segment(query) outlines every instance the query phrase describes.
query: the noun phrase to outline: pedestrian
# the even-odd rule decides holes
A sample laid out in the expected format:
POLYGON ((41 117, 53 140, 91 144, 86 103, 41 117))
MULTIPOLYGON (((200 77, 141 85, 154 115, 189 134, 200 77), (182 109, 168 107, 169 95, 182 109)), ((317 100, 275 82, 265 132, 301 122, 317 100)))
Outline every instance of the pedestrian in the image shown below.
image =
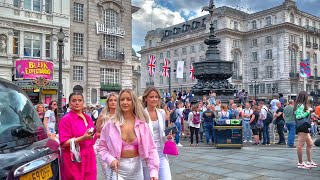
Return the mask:
POLYGON ((62 158, 63 162, 61 170, 62 170, 61 177, 62 175, 62 180, 97 180, 96 156, 93 147, 95 143, 96 138, 94 138, 94 131, 92 132, 89 131, 90 128, 94 128, 93 122, 90 116, 86 115, 83 111, 84 100, 82 94, 75 93, 71 93, 69 97, 70 112, 63 117, 62 118, 59 123, 59 136, 60 144, 62 148, 62 158), (72 162, 72 156, 70 150, 70 144, 73 140, 75 144, 80 146, 80 150, 81 162, 72 162))
POLYGON ((275 121, 277 129, 277 130, 279 137, 279 141, 276 143, 274 144, 284 145, 286 144, 285 139, 284 133, 284 129, 285 121, 283 115, 283 110, 282 105, 280 101, 276 102, 276 104, 278 108, 277 110, 274 114, 275 119, 276 117, 275 121))
POLYGON ((308 93, 305 91, 301 91, 298 95, 294 108, 296 121, 301 121, 306 120, 306 123, 304 123, 300 126, 297 127, 298 137, 297 152, 299 163, 298 161, 297 167, 300 168, 305 169, 309 169, 313 167, 317 167, 317 164, 312 161, 311 156, 313 142, 310 135, 310 126, 307 122, 310 117, 310 110, 307 103, 308 101, 308 93), (303 162, 302 155, 303 151, 303 147, 305 143, 307 144, 306 149, 307 159, 307 163, 303 162))
POLYGON ((216 97, 216 93, 212 91, 209 95, 210 96, 209 100, 209 104, 213 106, 217 105, 216 104, 216 98, 215 100, 216 97))
POLYGON ((291 148, 295 148, 294 142, 296 133, 296 126, 294 110, 294 102, 293 100, 289 100, 289 104, 284 108, 283 113, 284 119, 286 123, 286 126, 289 132, 288 135, 288 147, 291 148))
POLYGON ((189 113, 188 118, 188 122, 190 130, 190 146, 193 146, 193 139, 195 135, 196 141, 196 146, 198 146, 199 142, 199 138, 200 120, 200 108, 199 104, 195 104, 191 106, 191 108, 192 112, 189 113))
POLYGON ((177 134, 175 135, 175 139, 177 146, 182 147, 182 145, 180 143, 180 133, 182 132, 181 123, 183 121, 183 117, 182 110, 183 112, 182 106, 183 108, 183 103, 180 101, 179 100, 176 104, 176 110, 172 113, 175 113, 177 116, 177 118, 175 122, 174 123, 176 126, 178 130, 177 134))
POLYGON ((279 93, 279 102, 281 103, 281 107, 284 108, 285 102, 285 100, 283 96, 283 93, 279 93))
POLYGON ((260 110, 260 115, 261 119, 263 122, 263 140, 262 145, 270 145, 270 140, 269 127, 269 123, 267 121, 268 115, 268 111, 269 113, 267 106, 263 103, 265 102, 261 101, 259 102, 260 110))
POLYGON ((220 100, 216 100, 215 110, 216 110, 218 114, 221 110, 221 101, 220 100))
POLYGON ((167 106, 169 109, 171 111, 175 109, 175 101, 173 97, 171 97, 171 99, 167 104, 167 106))
POLYGON ((45 115, 45 109, 43 104, 42 103, 38 103, 36 107, 36 111, 38 115, 42 122, 43 123, 45 115))
POLYGON ((189 126, 188 123, 188 116, 191 111, 191 107, 189 106, 191 106, 189 102, 186 102, 186 106, 182 113, 183 114, 184 124, 184 135, 185 133, 184 139, 185 139, 190 136, 190 129, 187 127, 189 126))
POLYGON ((254 141, 256 141, 251 145, 258 145, 259 143, 259 132, 257 127, 256 126, 257 123, 260 117, 259 107, 256 105, 254 105, 253 108, 253 113, 251 115, 249 123, 254 137, 254 141))
POLYGON ((243 106, 245 106, 245 90, 243 89, 238 93, 238 97, 240 101, 240 104, 243 106))
POLYGON ((48 109, 45 114, 43 123, 47 131, 49 137, 54 139, 56 135, 56 131, 57 113, 57 102, 56 100, 52 100, 49 104, 48 109))
MULTIPOLYGON (((144 91, 143 96, 143 104, 145 108, 145 111, 149 117, 149 126, 151 130, 152 133, 153 131, 153 138, 156 145, 160 161, 159 170, 159 179, 162 180, 171 180, 171 173, 169 163, 167 156, 163 154, 164 146, 164 144, 167 138, 164 133, 165 125, 165 113, 162 109, 158 109, 160 104, 160 97, 161 99, 160 93, 157 89, 153 87, 149 87, 144 91)), ((144 178, 145 180, 149 180, 150 179, 149 172, 147 167, 143 167, 144 174, 144 178)), ((169 133, 168 138, 171 138, 171 135, 169 133)))
POLYGON ((207 110, 203 112, 203 115, 202 115, 204 123, 205 130, 206 136, 206 143, 209 144, 210 138, 213 145, 214 143, 214 138, 213 129, 215 116, 214 112, 213 112, 211 107, 214 107, 210 105, 208 107, 207 105, 207 110))
POLYGON ((243 118, 242 125, 244 137, 244 141, 242 142, 248 142, 246 141, 252 142, 252 131, 250 127, 249 120, 250 122, 250 118, 253 113, 253 110, 252 110, 249 102, 246 102, 245 105, 245 109, 243 109, 243 113, 242 114, 243 118))
MULTIPOLYGON (((98 138, 96 143, 96 147, 99 144, 101 131, 104 126, 108 120, 112 118, 115 114, 116 106, 118 97, 117 93, 113 92, 110 92, 106 100, 106 106, 101 112, 97 120, 96 127, 96 137, 98 138)), ((107 178, 107 170, 108 164, 99 157, 99 161, 101 165, 103 172, 106 178, 107 178)))
POLYGON ((220 108, 221 106, 221 111, 219 112, 218 113, 219 118, 222 119, 228 119, 229 117, 228 107, 224 104, 221 104, 220 108))
POLYGON ((114 177, 118 177, 119 179, 134 180, 143 180, 143 172, 142 161, 145 161, 149 169, 150 180, 157 180, 159 171, 159 158, 156 146, 153 139, 151 129, 148 124, 149 123, 149 119, 137 97, 131 89, 123 89, 120 93, 117 103, 115 115, 107 121, 100 134, 100 141, 97 147, 97 151, 102 160, 104 160, 108 165, 107 175, 110 177, 112 173, 114 177))
POLYGON ((238 105, 234 104, 231 106, 232 108, 233 109, 229 110, 229 118, 232 119, 239 119, 239 112, 237 108, 237 106, 238 105))

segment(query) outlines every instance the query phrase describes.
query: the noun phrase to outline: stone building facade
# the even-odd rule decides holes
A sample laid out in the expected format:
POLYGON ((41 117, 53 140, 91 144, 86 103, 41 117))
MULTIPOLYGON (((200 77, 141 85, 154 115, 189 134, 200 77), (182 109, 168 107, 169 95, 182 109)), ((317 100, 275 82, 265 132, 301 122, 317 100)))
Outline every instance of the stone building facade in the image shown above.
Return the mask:
POLYGON ((207 15, 179 24, 166 28, 153 30, 148 32, 145 38, 145 44, 140 51, 142 63, 142 74, 147 74, 148 69, 147 64, 149 55, 155 55, 157 59, 156 75, 152 77, 146 76, 141 77, 141 85, 142 89, 151 84, 163 91, 168 88, 168 78, 161 77, 161 73, 163 58, 169 57, 171 63, 170 67, 174 70, 178 61, 184 61, 185 66, 183 79, 177 79, 173 70, 171 81, 172 88, 177 90, 191 88, 197 81, 189 78, 190 63, 200 61, 205 58, 206 45, 203 43, 208 34, 211 21, 216 29, 216 36, 222 40, 219 46, 221 59, 230 61, 234 61, 234 75, 230 80, 238 90, 245 89, 252 98, 256 94, 259 99, 269 99, 274 95, 281 92, 286 96, 294 96, 301 90, 306 90, 309 92, 313 89, 319 89, 318 55, 319 57, 320 18, 309 13, 299 10, 295 2, 291 0, 284 0, 284 2, 278 6, 251 14, 225 6, 215 9, 212 17, 207 15), (311 63, 311 76, 307 79, 299 78, 300 59, 309 59, 311 63))
MULTIPOLYGON (((70 44, 69 36, 70 20, 70 3, 66 1, 40 0, 39 1, 29 0, 0 0, 0 77, 10 80, 16 80, 15 74, 16 70, 16 60, 20 59, 24 59, 28 60, 32 59, 39 60, 50 61, 54 63, 53 81, 58 81, 58 68, 57 45, 57 39, 56 35, 61 26, 66 36, 64 41, 63 72, 63 93, 65 96, 69 94, 70 72, 70 56, 69 52, 70 44)), ((53 83, 54 86, 52 91, 45 91, 49 94, 42 92, 36 92, 32 86, 29 86, 26 92, 33 101, 36 104, 38 101, 47 102, 53 99, 57 99, 57 83, 53 83), (33 99, 35 96, 38 98, 33 99)), ((18 83, 25 89, 24 85, 29 82, 21 80, 24 82, 18 83)))
POLYGON ((72 45, 70 50, 71 54, 71 66, 72 70, 71 77, 71 90, 83 92, 87 105, 103 104, 109 92, 114 91, 118 92, 123 88, 132 88, 132 61, 132 13, 138 11, 138 8, 131 5, 131 0, 71 0, 71 43, 72 45))

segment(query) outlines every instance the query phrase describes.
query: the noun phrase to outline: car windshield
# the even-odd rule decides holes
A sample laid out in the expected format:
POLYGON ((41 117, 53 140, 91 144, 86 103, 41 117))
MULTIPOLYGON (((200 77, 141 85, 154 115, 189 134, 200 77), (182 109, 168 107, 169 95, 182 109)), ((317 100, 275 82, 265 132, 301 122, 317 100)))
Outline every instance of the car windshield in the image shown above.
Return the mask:
POLYGON ((25 94, 20 92, 16 88, 15 86, 7 83, 0 83, 0 144, 6 143, 10 141, 16 141, 24 138, 23 134, 18 136, 11 133, 18 128, 22 128, 28 133, 26 138, 37 133, 39 136, 39 129, 43 132, 43 126, 31 102, 25 94))

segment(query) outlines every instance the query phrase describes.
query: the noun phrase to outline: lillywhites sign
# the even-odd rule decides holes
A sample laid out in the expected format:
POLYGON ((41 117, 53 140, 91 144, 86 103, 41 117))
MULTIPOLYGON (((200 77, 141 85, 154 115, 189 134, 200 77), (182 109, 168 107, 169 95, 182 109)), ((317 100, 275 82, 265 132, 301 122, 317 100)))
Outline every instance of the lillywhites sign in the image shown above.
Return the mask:
POLYGON ((117 28, 113 27, 114 28, 107 28, 106 30, 106 34, 110 35, 121 36, 121 37, 125 36, 125 31, 121 30, 118 26, 117 28))
POLYGON ((19 79, 19 78, 26 79, 35 79, 39 77, 42 77, 49 80, 52 80, 53 72, 53 63, 48 61, 42 60, 27 60, 23 59, 21 60, 17 60, 16 63, 16 78, 19 79))

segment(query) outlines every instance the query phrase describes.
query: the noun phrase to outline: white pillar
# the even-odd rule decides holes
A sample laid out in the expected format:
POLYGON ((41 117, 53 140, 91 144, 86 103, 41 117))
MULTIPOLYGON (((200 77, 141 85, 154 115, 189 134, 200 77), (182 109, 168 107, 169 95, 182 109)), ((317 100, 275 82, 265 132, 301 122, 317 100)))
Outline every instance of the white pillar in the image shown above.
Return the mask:
POLYGON ((24 31, 20 31, 19 38, 19 44, 18 42, 19 50, 19 58, 25 57, 24 56, 24 31))
POLYGON ((7 43, 8 41, 7 46, 7 54, 13 54, 13 31, 10 31, 10 33, 8 33, 8 37, 7 38, 8 40, 7 43))
POLYGON ((46 35, 44 32, 42 35, 41 50, 41 59, 46 59, 46 35))
POLYGON ((46 7, 45 2, 46 0, 42 0, 42 13, 45 14, 46 12, 46 8, 45 5, 46 7))

